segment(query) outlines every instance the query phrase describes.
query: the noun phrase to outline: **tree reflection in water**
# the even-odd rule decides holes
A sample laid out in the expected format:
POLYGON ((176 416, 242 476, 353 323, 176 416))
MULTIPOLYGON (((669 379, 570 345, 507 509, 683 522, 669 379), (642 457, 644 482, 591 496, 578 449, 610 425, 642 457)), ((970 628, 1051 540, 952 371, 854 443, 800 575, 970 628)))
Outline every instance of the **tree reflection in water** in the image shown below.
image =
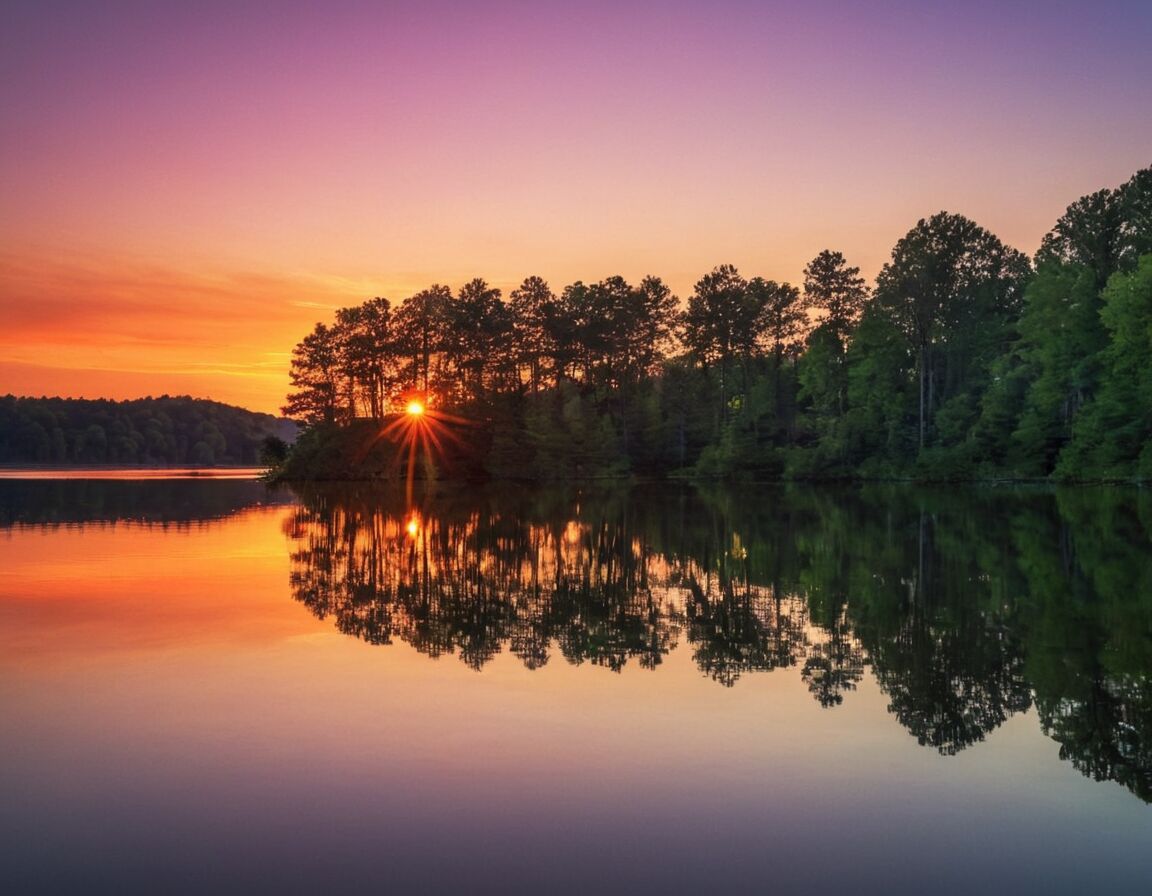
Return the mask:
POLYGON ((703 674, 728 687, 749 673, 795 668, 820 706, 838 707, 871 668, 894 716, 921 744, 950 755, 982 740, 1011 716, 1035 704, 1045 731, 1059 742, 1061 755, 1091 778, 1117 780, 1145 800, 1152 799, 1152 577, 1149 549, 1152 518, 1146 494, 1088 489, 1063 495, 1037 491, 777 488, 739 492, 661 489, 593 492, 447 492, 425 496, 420 507, 408 507, 403 495, 368 487, 307 488, 290 523, 293 594, 321 618, 332 617, 340 631, 380 645, 400 640, 431 657, 454 653, 477 671, 506 649, 531 670, 545 666, 558 653, 571 664, 589 662, 619 672, 631 663, 652 670, 683 641, 703 674))

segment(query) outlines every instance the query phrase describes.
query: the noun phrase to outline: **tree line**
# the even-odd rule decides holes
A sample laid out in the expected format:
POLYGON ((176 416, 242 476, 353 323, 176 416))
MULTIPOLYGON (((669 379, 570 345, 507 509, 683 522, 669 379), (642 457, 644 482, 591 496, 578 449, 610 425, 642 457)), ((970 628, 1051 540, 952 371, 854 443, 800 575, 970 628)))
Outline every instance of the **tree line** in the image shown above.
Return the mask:
POLYGON ((123 401, 32 397, 0 396, 0 464, 90 464, 171 465, 258 464, 270 438, 275 441, 294 437, 296 426, 275 417, 208 400, 163 396, 123 401))
POLYGON ((656 275, 633 285, 620 276, 553 289, 543 278, 529 277, 507 296, 478 278, 455 291, 437 284, 395 305, 381 297, 337 312, 334 323, 319 323, 294 349, 285 414, 312 426, 305 450, 357 419, 384 419, 413 391, 428 396, 433 406, 486 424, 483 463, 490 474, 544 479, 631 473, 820 478, 908 476, 930 479, 990 477, 1150 478, 1152 470, 1152 167, 1115 189, 1102 189, 1070 204, 1031 259, 964 216, 943 212, 921 220, 901 239, 871 285, 839 252, 823 250, 805 267, 802 286, 745 276, 724 264, 701 277, 683 304, 656 275))

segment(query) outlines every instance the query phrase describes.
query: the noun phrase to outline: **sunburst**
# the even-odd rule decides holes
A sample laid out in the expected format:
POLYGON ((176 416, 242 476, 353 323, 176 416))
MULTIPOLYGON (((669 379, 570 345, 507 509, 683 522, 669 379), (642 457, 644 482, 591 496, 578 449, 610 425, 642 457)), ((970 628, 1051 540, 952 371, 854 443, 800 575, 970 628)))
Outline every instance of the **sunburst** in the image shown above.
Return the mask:
POLYGON ((408 493, 412 493, 417 457, 421 452, 427 460, 434 460, 437 455, 444 458, 444 448, 446 441, 462 445, 462 438, 450 428, 450 424, 467 425, 471 421, 431 408, 431 395, 423 394, 409 394, 401 398, 405 411, 387 424, 380 432, 380 438, 398 442, 397 465, 407 459, 407 469, 406 478, 408 493))

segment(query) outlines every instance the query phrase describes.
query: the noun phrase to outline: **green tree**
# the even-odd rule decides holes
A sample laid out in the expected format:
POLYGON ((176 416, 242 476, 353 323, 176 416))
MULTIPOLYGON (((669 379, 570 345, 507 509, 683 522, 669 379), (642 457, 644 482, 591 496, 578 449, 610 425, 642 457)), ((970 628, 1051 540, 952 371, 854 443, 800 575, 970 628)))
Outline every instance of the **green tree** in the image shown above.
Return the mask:
POLYGON ((917 446, 923 452, 935 430, 940 430, 937 441, 945 443, 962 439, 975 416, 979 392, 985 384, 991 362, 1004 351, 1020 307, 1022 292, 1031 271, 1027 258, 967 218, 942 212, 920 222, 899 241, 877 279, 875 303, 902 335, 914 359, 917 390, 917 446))
POLYGON ((1102 288, 1117 267, 1120 250, 1120 232, 1122 224, 1122 196, 1119 190, 1104 189, 1082 197, 1070 204, 1049 233, 1044 236, 1036 257, 1037 264, 1052 262, 1083 265, 1094 272, 1097 290, 1102 288))
POLYGON ((749 281, 747 287, 749 301, 759 309, 757 327, 764 350, 771 359, 771 399, 772 415, 777 426, 782 426, 787 415, 785 410, 786 392, 784 380, 784 359, 797 357, 802 343, 802 336, 807 328, 807 316, 801 302, 799 290, 789 284, 770 281, 757 277, 749 281))
POLYGON ((848 266, 844 255, 837 251, 823 250, 804 268, 804 302, 807 309, 816 315, 814 330, 820 330, 836 339, 845 348, 860 318, 869 294, 868 289, 858 267, 848 266))
POLYGON ((756 328, 765 350, 773 360, 774 366, 778 369, 786 355, 795 355, 801 343, 801 338, 807 327, 807 317, 801 303, 799 290, 787 283, 779 283, 756 277, 747 283, 748 300, 757 310, 756 328))
POLYGON ((800 399, 807 402, 815 417, 817 431, 821 438, 828 436, 834 421, 844 414, 847 395, 846 351, 869 295, 864 279, 859 276, 859 268, 848 266, 842 253, 823 249, 804 269, 804 305, 809 313, 815 315, 815 323, 808 335, 797 373, 800 387, 800 399))
POLYGON ((583 382, 588 382, 593 358, 600 354, 603 322, 597 318, 593 290, 582 281, 577 281, 565 287, 560 296, 557 313, 551 321, 551 342, 555 350, 554 364, 558 379, 571 379, 583 382))
POLYGON ((1097 396, 1076 422, 1072 441, 1061 458, 1057 472, 1064 476, 1078 478, 1083 475, 1152 478, 1152 368, 1147 361, 1152 355, 1152 254, 1142 257, 1135 272, 1115 274, 1104 291, 1101 318, 1110 338, 1109 344, 1102 354, 1103 367, 1097 396))
POLYGON ((1120 188, 1120 220, 1117 254, 1119 268, 1126 271, 1135 270, 1141 256, 1152 252, 1152 166, 1138 172, 1120 188))
POLYGON ((629 327, 632 309, 633 289, 623 277, 612 276, 579 290, 564 293, 571 299, 574 325, 573 334, 585 383, 600 388, 604 393, 619 386, 624 375, 630 338, 629 327))
POLYGON ((1012 436, 1017 448, 1018 467, 1030 473, 1049 474, 1053 469, 1060 452, 1071 436, 1073 425, 1082 408, 1094 392, 1098 375, 1099 355, 1107 341, 1100 318, 1100 304, 1092 270, 1081 265, 1044 263, 1025 293, 1024 309, 1019 322, 1020 342, 1017 355, 1031 381, 1026 393, 1019 423, 1012 436))
POLYGON ((833 468, 856 469, 863 474, 890 475, 914 457, 917 448, 916 425, 916 398, 917 386, 915 356, 909 349, 905 335, 892 321, 886 310, 873 303, 864 313, 846 356, 847 378, 846 411, 821 447, 833 468))
POLYGON ((702 365, 717 369, 719 380, 719 399, 720 419, 726 419, 728 412, 728 395, 730 391, 730 369, 734 359, 752 357, 761 338, 764 320, 761 307, 749 294, 748 284, 733 265, 720 265, 696 283, 683 320, 683 342, 702 365))

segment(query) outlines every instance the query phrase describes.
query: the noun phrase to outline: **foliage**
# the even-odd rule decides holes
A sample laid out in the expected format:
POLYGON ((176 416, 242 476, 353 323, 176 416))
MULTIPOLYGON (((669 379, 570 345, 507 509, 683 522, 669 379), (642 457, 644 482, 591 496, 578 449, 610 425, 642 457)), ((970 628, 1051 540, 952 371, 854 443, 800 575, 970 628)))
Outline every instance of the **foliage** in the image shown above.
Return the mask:
POLYGON ((1100 315, 1109 338, 1101 356, 1102 364, 1099 389, 1092 402, 1076 422, 1072 441, 1061 460, 1058 472, 1067 478, 1085 472, 1103 478, 1152 478, 1152 365, 1148 362, 1152 355, 1152 253, 1141 258, 1136 272, 1114 274, 1103 293, 1100 315))
POLYGON ((1031 382, 1024 398, 1019 424, 1013 434, 1019 466, 1027 472, 1050 474, 1060 452, 1071 437, 1072 427, 1082 408, 1095 392, 1101 353, 1107 341, 1100 317, 1100 304, 1091 269, 1079 265, 1045 264, 1027 290, 1025 310, 1019 322, 1019 359, 1031 382))
POLYGON ((874 300, 875 308, 900 335, 913 361, 917 385, 917 445, 921 451, 930 445, 948 449, 957 445, 969 421, 940 420, 940 413, 948 408, 954 415, 985 387, 990 364, 1002 352, 1012 324, 1019 313, 1022 290, 1030 270, 1024 255, 1003 245, 998 238, 962 216, 941 213, 920 222, 901 239, 878 276, 874 300))
POLYGON ((816 329, 833 338, 843 347, 847 344, 862 313, 869 295, 868 289, 858 267, 849 266, 842 253, 823 249, 804 269, 804 301, 809 310, 816 314, 816 329))

